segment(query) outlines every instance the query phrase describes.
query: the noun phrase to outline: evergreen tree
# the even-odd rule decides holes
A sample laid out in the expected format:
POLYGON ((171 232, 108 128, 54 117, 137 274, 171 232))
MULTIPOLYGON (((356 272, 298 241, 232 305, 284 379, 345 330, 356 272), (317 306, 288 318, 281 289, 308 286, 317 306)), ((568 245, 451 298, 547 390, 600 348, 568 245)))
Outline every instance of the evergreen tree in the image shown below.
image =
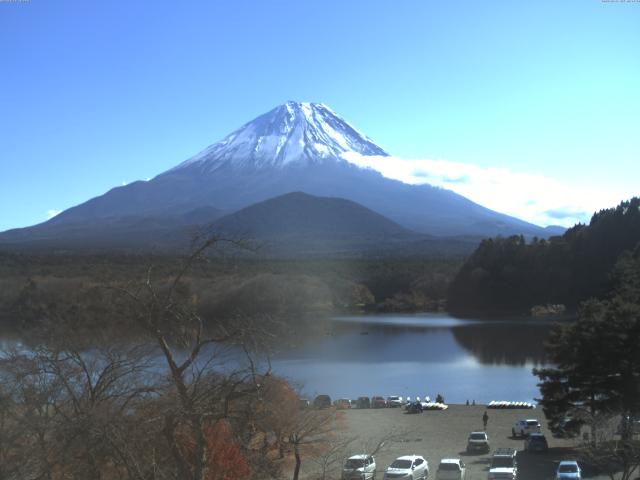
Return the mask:
POLYGON ((640 241, 640 198, 633 198, 611 209, 603 210, 594 214, 588 226, 579 224, 566 231, 564 235, 544 240, 532 239, 528 244, 522 236, 484 240, 466 261, 451 284, 448 293, 448 307, 451 312, 464 315, 493 314, 508 314, 528 312, 534 305, 563 304, 574 310, 582 301, 592 297, 600 298, 607 294, 611 287, 609 274, 619 258, 625 251, 632 250, 640 241))
MULTIPOLYGON (((614 287, 612 297, 605 300, 591 300, 583 303, 578 321, 569 325, 559 326, 551 333, 547 347, 552 367, 535 369, 534 373, 540 378, 541 403, 548 418, 550 429, 556 433, 565 433, 567 418, 571 418, 574 425, 590 424, 592 428, 592 438, 596 438, 596 418, 603 415, 620 414, 622 419, 631 419, 640 414, 640 250, 636 249, 636 253, 624 255, 614 269, 614 287)), ((622 430, 623 437, 629 434, 626 428, 622 430)))

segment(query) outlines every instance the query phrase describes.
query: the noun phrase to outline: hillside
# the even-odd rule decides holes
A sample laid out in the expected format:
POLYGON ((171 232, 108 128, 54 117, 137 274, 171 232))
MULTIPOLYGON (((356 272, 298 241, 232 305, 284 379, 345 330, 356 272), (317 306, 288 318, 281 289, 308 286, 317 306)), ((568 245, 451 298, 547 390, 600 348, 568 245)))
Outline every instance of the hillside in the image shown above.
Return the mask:
POLYGON ((448 304, 450 311, 459 314, 501 314, 526 313, 533 305, 554 304, 564 304, 571 309, 587 298, 604 296, 610 289, 610 274, 621 254, 637 247, 640 242, 640 198, 633 198, 612 209, 603 210, 593 215, 589 225, 576 225, 561 236, 552 237, 548 240, 538 239, 528 242, 520 236, 484 240, 464 264, 449 289, 448 304))
POLYGON ((80 221, 66 222, 49 221, 32 227, 9 230, 0 234, 0 250, 9 251, 31 251, 98 252, 112 250, 116 251, 153 253, 183 248, 187 245, 191 237, 205 225, 209 225, 223 215, 221 211, 213 207, 200 207, 180 214, 168 212, 164 215, 135 215, 100 217, 80 221))
POLYGON ((476 237, 435 237, 410 231, 385 217, 355 202, 339 198, 318 197, 299 192, 292 192, 248 207, 219 219, 211 225, 211 231, 218 235, 241 240, 248 239, 251 245, 258 246, 257 254, 280 257, 357 256, 410 257, 459 256, 469 254, 481 239, 476 237))
POLYGON ((340 198, 317 197, 300 192, 294 192, 258 203, 226 216, 214 222, 213 229, 222 232, 238 234, 246 234, 250 237, 260 239, 275 238, 296 240, 300 238, 339 239, 361 238, 374 240, 384 238, 411 239, 419 236, 383 216, 354 202, 340 198))

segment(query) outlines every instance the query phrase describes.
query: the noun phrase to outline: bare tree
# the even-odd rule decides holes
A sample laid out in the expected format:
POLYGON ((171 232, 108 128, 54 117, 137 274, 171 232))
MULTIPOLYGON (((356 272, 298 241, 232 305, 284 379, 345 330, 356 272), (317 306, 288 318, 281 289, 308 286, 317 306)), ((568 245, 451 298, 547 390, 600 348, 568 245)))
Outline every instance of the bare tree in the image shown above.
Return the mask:
POLYGON ((319 480, 325 480, 328 478, 335 478, 339 473, 347 458, 354 454, 361 454, 375 456, 391 447, 395 443, 403 441, 412 434, 410 431, 403 429, 393 429, 381 436, 372 437, 364 440, 359 447, 355 447, 360 439, 356 437, 346 437, 335 435, 327 437, 323 448, 316 452, 314 457, 310 459, 319 468, 315 477, 319 480))
MULTIPOLYGON (((143 281, 125 286, 114 284, 105 290, 112 293, 116 313, 134 321, 138 336, 120 344, 86 338, 72 330, 91 309, 80 309, 72 321, 51 321, 55 331, 54 342, 50 338, 31 348, 4 352, 0 366, 0 478, 35 480, 97 480, 117 478, 127 480, 219 480, 249 478, 272 478, 279 474, 278 465, 253 446, 260 432, 280 449, 292 438, 297 438, 297 447, 315 441, 278 413, 276 398, 268 399, 268 386, 278 383, 271 373, 269 363, 264 367, 255 359, 264 335, 247 319, 239 315, 227 322, 217 319, 206 324, 198 310, 197 299, 190 293, 187 275, 207 250, 222 240, 212 237, 200 243, 174 276, 161 275, 155 279, 153 268, 149 268, 143 281)), ((297 413, 297 395, 291 399, 297 413)))
POLYGON ((372 456, 374 456, 388 449, 395 443, 405 441, 413 432, 407 429, 393 428, 381 436, 369 438, 364 440, 362 446, 362 451, 372 456))
POLYGON ((205 480, 213 477, 210 471, 212 467, 211 452, 208 446, 207 431, 221 421, 240 417, 242 412, 246 412, 245 404, 258 396, 262 387, 258 380, 270 372, 259 373, 252 356, 251 342, 255 341, 256 332, 238 317, 232 325, 221 322, 211 322, 207 329, 198 311, 196 303, 189 295, 185 277, 194 264, 213 246, 228 241, 213 236, 200 242, 186 259, 177 274, 167 282, 154 282, 151 267, 148 271, 146 280, 140 285, 119 289, 132 303, 137 323, 156 343, 169 374, 169 401, 164 405, 162 433, 168 446, 175 465, 174 476, 181 479, 205 480), (237 366, 229 373, 222 373, 233 359, 220 353, 228 344, 233 344, 246 361, 243 367, 237 366))
POLYGON ((332 440, 329 440, 328 445, 314 457, 310 460, 316 465, 318 470, 314 477, 318 480, 326 480, 329 478, 334 478, 338 476, 341 469, 349 455, 348 452, 352 444, 356 441, 356 437, 338 437, 332 440))
POLYGON ((13 447, 24 460, 18 466, 20 478, 40 478, 53 479, 62 474, 75 478, 97 479, 102 477, 107 464, 127 472, 124 478, 143 479, 146 474, 133 466, 137 464, 132 455, 131 442, 135 441, 131 432, 141 431, 131 425, 138 417, 129 414, 154 390, 145 381, 145 365, 137 348, 122 351, 107 347, 84 352, 71 348, 53 348, 41 346, 26 352, 7 352, 1 362, 3 382, 15 407, 14 424, 21 434, 13 447))
POLYGON ((301 409, 290 419, 288 443, 293 450, 295 461, 293 476, 293 480, 298 480, 303 457, 306 453, 311 457, 315 456, 323 450, 331 445, 331 441, 335 436, 337 428, 338 413, 333 409, 316 410, 314 409, 301 409))
POLYGON ((592 431, 597 431, 597 438, 585 439, 580 449, 580 455, 582 463, 608 475, 611 480, 630 480, 640 468, 640 440, 634 439, 632 435, 620 435, 624 425, 619 415, 610 415, 600 414, 587 419, 595 424, 595 429, 592 424, 592 431))

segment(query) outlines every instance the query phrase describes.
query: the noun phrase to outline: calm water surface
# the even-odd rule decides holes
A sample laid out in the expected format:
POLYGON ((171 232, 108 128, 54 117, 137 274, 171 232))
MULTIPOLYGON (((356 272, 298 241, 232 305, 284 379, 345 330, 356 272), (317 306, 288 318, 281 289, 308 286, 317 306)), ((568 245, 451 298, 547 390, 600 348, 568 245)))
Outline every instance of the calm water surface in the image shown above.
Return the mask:
MULTIPOLYGON (((376 395, 429 396, 433 399, 440 392, 448 403, 462 403, 467 400, 485 403, 491 400, 533 401, 539 394, 537 379, 531 372, 532 368, 545 363, 543 343, 553 323, 545 320, 515 320, 511 321, 463 320, 444 314, 396 315, 366 315, 334 318, 324 337, 299 347, 272 354, 271 362, 274 373, 286 377, 309 397, 324 393, 334 398, 353 398, 376 395)), ((0 349, 4 350, 12 347, 25 348, 18 339, 0 337, 0 349)), ((238 365, 232 359, 239 356, 232 348, 215 368, 238 365)), ((157 364, 162 368, 164 364, 160 357, 157 364)))
POLYGON ((440 392, 448 403, 463 403, 468 399, 483 403, 494 400, 533 401, 539 394, 537 379, 531 372, 532 368, 545 362, 543 344, 552 323, 544 320, 484 321, 456 319, 446 314, 422 314, 418 315, 369 315, 335 318, 325 338, 319 342, 276 354, 271 361, 274 371, 303 387, 303 391, 310 397, 322 393, 329 394, 332 398, 380 395, 429 396, 433 399, 440 392))

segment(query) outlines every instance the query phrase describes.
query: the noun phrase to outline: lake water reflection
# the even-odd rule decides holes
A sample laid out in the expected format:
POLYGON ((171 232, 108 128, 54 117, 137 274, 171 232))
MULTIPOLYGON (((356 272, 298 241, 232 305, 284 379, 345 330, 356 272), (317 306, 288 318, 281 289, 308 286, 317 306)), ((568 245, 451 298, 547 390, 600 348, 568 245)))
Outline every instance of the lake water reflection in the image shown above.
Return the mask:
POLYGON ((552 322, 536 320, 493 321, 462 320, 443 314, 422 314, 418 315, 369 315, 335 318, 326 337, 319 342, 276 354, 272 360, 274 371, 303 386, 304 391, 310 396, 320 393, 330 394, 332 398, 380 395, 429 395, 432 399, 440 392, 447 402, 460 403, 473 399, 483 403, 493 400, 533 401, 539 394, 536 377, 531 374, 532 367, 545 362, 543 344, 552 322))

